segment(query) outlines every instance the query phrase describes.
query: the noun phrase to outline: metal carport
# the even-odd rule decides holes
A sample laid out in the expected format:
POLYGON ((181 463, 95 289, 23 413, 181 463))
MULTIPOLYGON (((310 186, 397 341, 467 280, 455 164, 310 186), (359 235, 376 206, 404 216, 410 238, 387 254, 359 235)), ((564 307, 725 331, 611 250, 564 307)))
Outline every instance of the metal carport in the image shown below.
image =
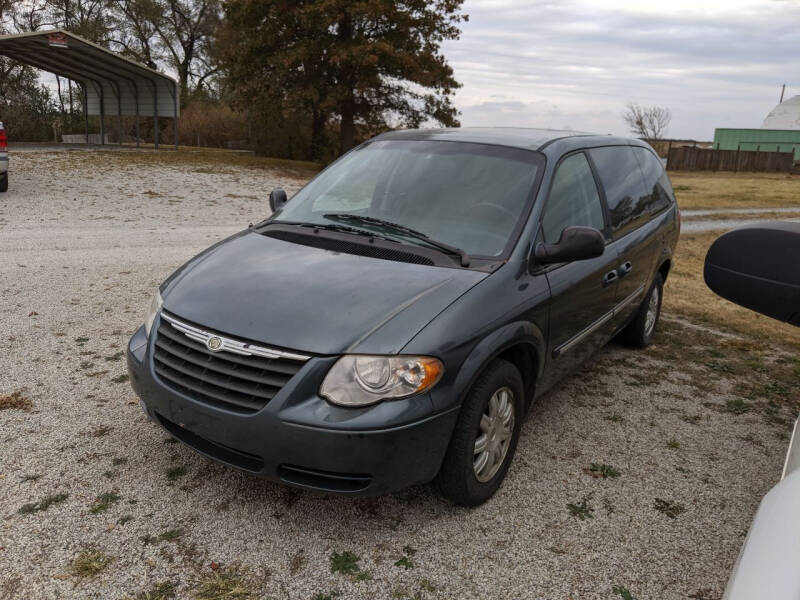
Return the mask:
POLYGON ((100 115, 100 141, 105 144, 105 118, 110 100, 121 128, 121 116, 135 116, 137 146, 139 142, 139 117, 154 117, 154 147, 159 148, 159 118, 174 118, 175 143, 176 149, 178 144, 179 94, 177 83, 174 79, 64 30, 44 30, 0 36, 0 54, 12 59, 75 81, 82 86, 84 111, 86 119, 86 138, 88 144, 88 115, 100 115))

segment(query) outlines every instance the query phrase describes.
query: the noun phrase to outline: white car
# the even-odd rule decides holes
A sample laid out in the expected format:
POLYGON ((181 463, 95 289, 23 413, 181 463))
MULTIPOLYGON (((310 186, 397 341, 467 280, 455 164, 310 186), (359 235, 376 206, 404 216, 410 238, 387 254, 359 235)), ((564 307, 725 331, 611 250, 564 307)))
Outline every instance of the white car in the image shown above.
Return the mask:
MULTIPOLYGON (((800 269, 796 266, 800 252, 800 223, 780 222, 761 222, 738 228, 723 235, 714 242, 707 252, 704 270, 705 282, 715 293, 745 307, 783 322, 800 327, 800 269)), ((727 586, 723 600, 800 600, 800 475, 800 418, 795 424, 781 480, 762 500, 727 586)))
POLYGON ((800 599, 800 516, 798 510, 800 502, 800 418, 795 425, 781 480, 762 500, 728 584, 723 600, 783 599, 790 600, 800 599))
POLYGON ((7 151, 7 138, 4 126, 2 122, 0 122, 0 192, 6 192, 8 188, 8 160, 9 162, 7 151))

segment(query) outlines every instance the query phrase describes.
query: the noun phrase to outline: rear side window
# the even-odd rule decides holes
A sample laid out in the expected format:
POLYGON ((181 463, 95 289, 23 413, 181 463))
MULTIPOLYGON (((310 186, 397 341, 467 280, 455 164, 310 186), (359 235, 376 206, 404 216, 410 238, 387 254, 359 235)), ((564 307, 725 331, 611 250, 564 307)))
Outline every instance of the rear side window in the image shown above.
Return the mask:
POLYGON ((605 223, 603 211, 595 181, 585 155, 581 152, 569 156, 561 162, 556 171, 542 221, 542 226, 545 242, 550 243, 557 243, 564 229, 570 226, 586 226, 593 227, 601 231, 605 230, 605 223))
POLYGON ((661 162, 654 154, 645 148, 638 147, 634 147, 633 150, 639 162, 643 175, 646 186, 650 190, 651 198, 649 208, 650 214, 655 214, 665 209, 671 204, 673 195, 671 185, 661 162))
POLYGON ((628 146, 592 148, 589 152, 597 168, 598 175, 605 190, 614 237, 619 237, 640 226, 648 219, 651 200, 651 190, 647 188, 634 149, 628 146))

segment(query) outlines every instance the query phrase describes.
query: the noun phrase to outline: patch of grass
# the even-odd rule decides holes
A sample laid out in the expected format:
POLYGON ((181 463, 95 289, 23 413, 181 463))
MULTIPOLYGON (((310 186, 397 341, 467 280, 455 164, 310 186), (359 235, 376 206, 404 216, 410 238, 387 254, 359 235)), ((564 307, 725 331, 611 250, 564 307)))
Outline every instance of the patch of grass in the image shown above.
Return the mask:
POLYGON ((685 511, 685 507, 681 504, 671 501, 656 498, 654 502, 654 509, 673 519, 685 511))
POLYGON ((93 430, 90 435, 96 438, 103 437, 113 430, 113 427, 109 426, 100 426, 93 430))
POLYGON ((594 509, 588 506, 588 498, 584 497, 580 503, 568 503, 566 506, 571 515, 578 518, 583 521, 584 520, 594 518, 594 509))
POLYGON ((22 410, 29 413, 33 409, 33 404, 32 400, 23 394, 22 390, 17 390, 8 394, 0 395, 0 410, 4 410, 13 409, 22 410))
POLYGON ((113 562, 114 558, 95 548, 84 548, 71 560, 69 571, 71 575, 84 578, 89 577, 93 577, 103 571, 107 566, 113 562))
POLYGON ((342 593, 337 590, 333 590, 326 593, 320 592, 316 594, 312 597, 312 600, 332 600, 339 597, 342 593))
POLYGON ((112 383, 124 383, 128 381, 129 381, 129 375, 127 374, 122 374, 118 376, 111 379, 112 383))
POLYGON ((680 442, 673 438, 669 439, 666 443, 666 447, 670 449, 676 450, 680 448, 680 442))
POLYGON ((89 337, 82 336, 80 337, 74 339, 76 340, 74 340, 77 344, 82 345, 89 341, 89 337))
POLYGON ((156 584, 151 589, 140 592, 133 597, 127 597, 122 600, 170 600, 176 597, 177 591, 177 584, 169 581, 165 581, 156 584))
POLYGON ((46 511, 52 506, 63 502, 68 498, 68 494, 64 493, 60 493, 58 494, 50 495, 37 502, 27 503, 22 506, 18 511, 19 514, 29 514, 46 511))
POLYGON ((107 511, 114 503, 118 502, 121 497, 116 491, 112 490, 112 491, 104 493, 97 497, 89 508, 89 514, 98 514, 107 511))
POLYGON ((585 473, 590 475, 595 478, 615 478, 621 474, 617 469, 610 465, 599 463, 591 463, 589 467, 584 469, 585 473))
POLYGON ((395 562, 393 566, 401 567, 407 569, 411 569, 415 566, 413 562, 408 556, 403 556, 395 562))
POLYGON ((173 542, 180 538, 184 533, 182 529, 171 529, 163 532, 158 536, 158 540, 161 541, 173 542))
POLYGON ((347 551, 340 553, 334 551, 330 556, 330 564, 331 572, 338 573, 351 576, 354 580, 363 581, 373 579, 370 573, 361 569, 359 565, 360 557, 353 552, 347 551))
POLYGON ((247 578, 247 573, 237 565, 228 567, 219 567, 204 575, 199 579, 192 582, 193 596, 196 600, 248 600, 253 594, 247 578))
POLYGON ((616 595, 620 596, 624 600, 636 600, 632 594, 624 585, 618 584, 614 584, 612 587, 612 592, 616 595))
POLYGON ((330 556, 330 564, 331 572, 349 575, 357 573, 360 569, 358 564, 360 559, 359 556, 352 552, 346 551, 339 553, 334 551, 330 556))
POLYGON ((179 465, 169 468, 166 472, 166 476, 169 481, 175 481, 180 478, 186 475, 188 471, 187 465, 179 465))
POLYGON ((682 421, 692 424, 699 424, 702 419, 702 415, 698 414, 692 415, 684 414, 680 417, 682 421))
POLYGON ((104 357, 104 360, 109 362, 113 362, 120 361, 124 355, 124 351, 119 351, 114 354, 109 356, 104 357))
POLYGON ((727 412, 737 415, 743 414, 749 411, 751 407, 750 403, 747 402, 741 398, 731 398, 726 401, 725 410, 727 412))

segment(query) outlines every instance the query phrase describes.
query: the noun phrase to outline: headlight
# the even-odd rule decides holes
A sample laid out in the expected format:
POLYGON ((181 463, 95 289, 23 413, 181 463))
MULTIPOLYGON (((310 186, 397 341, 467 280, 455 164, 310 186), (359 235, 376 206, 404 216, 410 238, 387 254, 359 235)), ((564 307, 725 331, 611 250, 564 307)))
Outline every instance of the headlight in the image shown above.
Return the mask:
POLYGON ((146 335, 149 339, 150 332, 155 318, 163 305, 163 300, 158 290, 157 290, 151 301, 145 320, 144 324, 146 335))
POLYGON ((341 358, 335 363, 326 376, 320 389, 320 395, 336 405, 354 407, 370 405, 385 399, 396 399, 414 395, 430 388, 438 382, 443 373, 443 365, 438 359, 430 357, 402 356, 381 356, 349 355, 341 358))

